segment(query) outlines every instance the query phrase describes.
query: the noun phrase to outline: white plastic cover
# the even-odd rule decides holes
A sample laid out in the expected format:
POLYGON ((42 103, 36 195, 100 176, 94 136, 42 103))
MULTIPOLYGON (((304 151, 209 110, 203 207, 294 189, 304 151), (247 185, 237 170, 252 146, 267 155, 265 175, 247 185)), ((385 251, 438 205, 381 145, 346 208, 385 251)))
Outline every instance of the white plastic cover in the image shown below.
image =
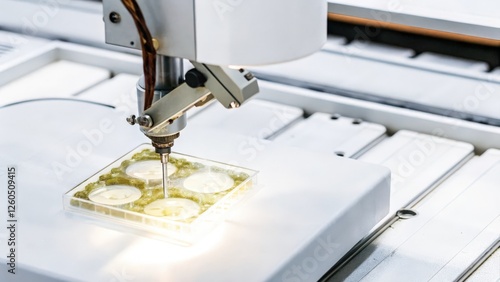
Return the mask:
MULTIPOLYGON (((159 54, 180 57, 205 63, 220 65, 236 65, 240 66, 269 64, 288 61, 300 58, 319 50, 326 40, 327 3, 323 0, 205 0, 137 0, 140 6, 153 37, 160 42, 159 54)), ((104 0, 104 19, 106 26, 106 43, 135 48, 140 48, 138 35, 132 19, 119 0, 104 0), (114 12, 120 14, 120 22, 112 23, 109 15, 114 12)))
POLYGON ((326 41, 326 28, 327 12, 326 1, 320 0, 228 0, 214 1, 198 0, 195 7, 196 23, 197 59, 208 62, 233 65, 261 65, 282 62, 300 58, 313 53, 323 46, 326 41))

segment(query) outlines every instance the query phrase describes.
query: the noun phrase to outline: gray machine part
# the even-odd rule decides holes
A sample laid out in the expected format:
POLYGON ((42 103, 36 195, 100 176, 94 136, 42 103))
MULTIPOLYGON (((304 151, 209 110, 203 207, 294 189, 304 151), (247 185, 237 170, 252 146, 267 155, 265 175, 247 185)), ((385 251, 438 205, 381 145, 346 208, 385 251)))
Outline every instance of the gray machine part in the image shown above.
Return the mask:
MULTIPOLYGON (((153 104, 170 93, 170 92, 181 84, 183 80, 183 64, 182 59, 158 55, 156 65, 156 82, 153 100, 153 104)), ((163 127, 153 132, 149 130, 149 128, 141 126, 141 131, 149 137, 158 137, 177 134, 187 126, 187 118, 184 114, 173 120, 169 126, 163 127)), ((145 94, 145 85, 144 76, 142 76, 137 84, 138 108, 138 112, 142 114, 144 112, 145 94)))
POLYGON ((186 83, 182 84, 157 101, 138 118, 139 123, 142 127, 142 131, 149 136, 157 136, 169 129, 163 129, 166 127, 171 127, 177 119, 181 118, 187 110, 197 105, 203 105, 214 97, 223 105, 228 108, 237 108, 251 97, 259 92, 259 88, 256 78, 249 72, 243 69, 236 70, 226 67, 208 65, 192 62, 196 69, 191 70, 200 75, 199 87, 194 87, 190 86, 186 83))

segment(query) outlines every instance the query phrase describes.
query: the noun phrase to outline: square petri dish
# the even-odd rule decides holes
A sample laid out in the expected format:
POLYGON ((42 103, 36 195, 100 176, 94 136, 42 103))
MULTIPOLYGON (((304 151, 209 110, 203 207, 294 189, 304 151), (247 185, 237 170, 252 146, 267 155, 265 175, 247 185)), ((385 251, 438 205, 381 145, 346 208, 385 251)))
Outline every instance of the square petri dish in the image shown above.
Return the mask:
POLYGON ((191 245, 225 219, 233 207, 253 194, 257 189, 256 180, 257 171, 245 168, 172 152, 168 165, 169 182, 167 199, 163 195, 161 165, 159 156, 150 144, 143 144, 97 173, 63 195, 63 205, 65 210, 93 218, 99 223, 125 230, 186 245, 191 245))

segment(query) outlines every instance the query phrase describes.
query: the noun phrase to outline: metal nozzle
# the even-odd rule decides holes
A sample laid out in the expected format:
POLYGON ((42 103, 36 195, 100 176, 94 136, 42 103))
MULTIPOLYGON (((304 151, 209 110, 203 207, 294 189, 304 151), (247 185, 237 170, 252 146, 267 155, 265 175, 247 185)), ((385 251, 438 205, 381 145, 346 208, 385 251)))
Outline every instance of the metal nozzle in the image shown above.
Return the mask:
POLYGON ((168 176, 168 168, 169 156, 171 152, 171 147, 167 147, 159 148, 161 147, 156 147, 156 152, 160 155, 160 159, 162 166, 162 185, 164 194, 164 198, 168 198, 168 185, 169 181, 168 176))
POLYGON ((163 176, 162 185, 164 194, 164 198, 168 198, 168 181, 169 183, 168 174, 168 169, 169 153, 162 153, 164 154, 160 154, 162 166, 162 178, 163 176))

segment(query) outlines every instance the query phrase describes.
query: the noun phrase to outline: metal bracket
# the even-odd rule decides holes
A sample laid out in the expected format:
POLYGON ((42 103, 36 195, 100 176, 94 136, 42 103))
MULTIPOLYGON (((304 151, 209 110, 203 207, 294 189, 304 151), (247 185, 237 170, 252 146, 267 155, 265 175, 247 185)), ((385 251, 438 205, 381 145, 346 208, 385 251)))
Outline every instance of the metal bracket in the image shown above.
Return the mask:
POLYGON ((153 124, 146 133, 150 132, 154 132, 166 126, 182 115, 188 110, 197 104, 209 98, 211 91, 205 87, 191 88, 185 82, 155 103, 143 113, 143 116, 147 116, 151 117, 153 124))
POLYGON ((205 76, 208 80, 203 85, 210 90, 216 99, 226 108, 237 108, 251 97, 259 92, 258 82, 251 72, 242 68, 238 69, 234 69, 227 67, 205 64, 191 61, 195 68, 205 76))

